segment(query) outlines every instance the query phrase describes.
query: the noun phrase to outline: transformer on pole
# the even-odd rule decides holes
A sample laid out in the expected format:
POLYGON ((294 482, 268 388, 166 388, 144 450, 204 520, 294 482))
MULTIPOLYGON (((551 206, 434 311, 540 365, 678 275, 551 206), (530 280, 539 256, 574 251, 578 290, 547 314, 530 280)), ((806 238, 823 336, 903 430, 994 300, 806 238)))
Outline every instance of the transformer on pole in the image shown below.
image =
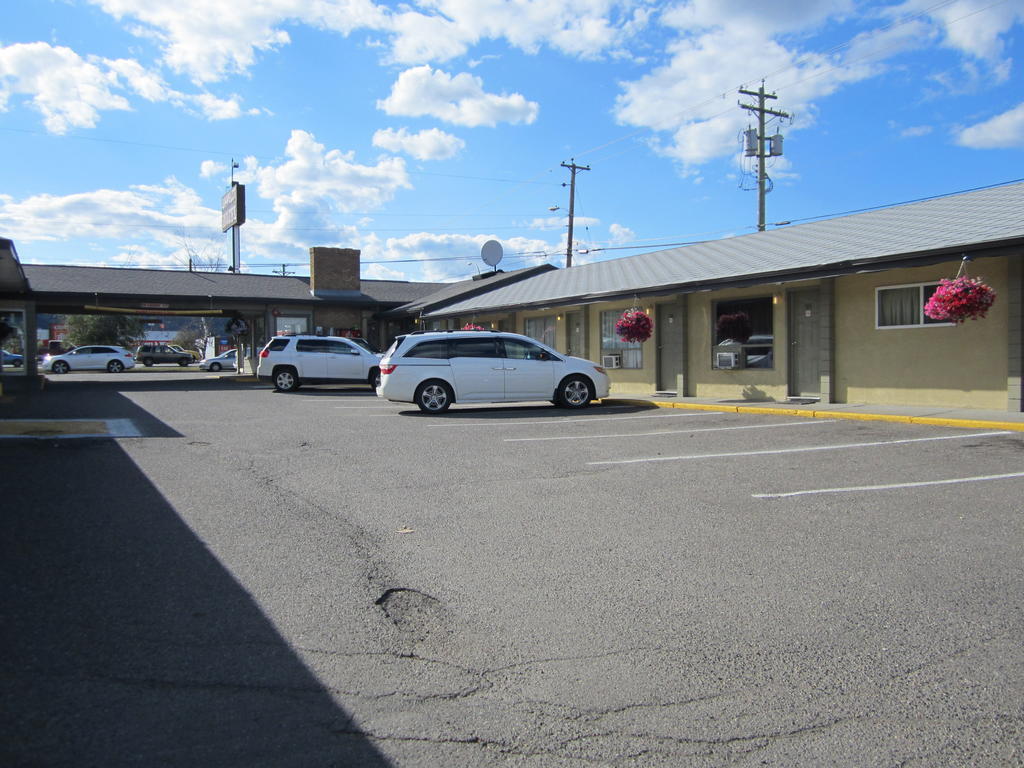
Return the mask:
POLYGON ((765 106, 766 99, 777 99, 774 93, 765 93, 763 80, 758 91, 738 90, 741 94, 757 98, 757 105, 739 102, 739 106, 757 115, 758 121, 758 129, 749 128, 744 133, 744 156, 758 158, 758 231, 765 231, 765 197, 769 180, 766 171, 766 157, 780 157, 783 153, 783 136, 779 133, 767 138, 765 134, 766 115, 787 119, 792 117, 786 112, 770 109, 765 106), (769 147, 766 152, 766 141, 769 147))

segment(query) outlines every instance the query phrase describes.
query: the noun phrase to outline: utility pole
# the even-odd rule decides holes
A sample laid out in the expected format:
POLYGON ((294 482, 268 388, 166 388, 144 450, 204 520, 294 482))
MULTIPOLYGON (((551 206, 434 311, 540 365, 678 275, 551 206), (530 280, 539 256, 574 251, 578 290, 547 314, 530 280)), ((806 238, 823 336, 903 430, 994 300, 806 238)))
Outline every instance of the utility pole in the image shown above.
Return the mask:
POLYGON ((570 268, 572 264, 573 230, 574 216, 575 179, 577 171, 582 170, 588 171, 591 170, 589 166, 582 166, 576 165, 572 157, 570 164, 562 162, 560 167, 565 167, 571 171, 568 223, 568 238, 566 254, 566 268, 570 268))
POLYGON ((759 99, 757 105, 738 103, 741 108, 757 114, 758 124, 756 135, 752 135, 753 128, 745 132, 745 154, 749 157, 754 156, 758 158, 758 231, 765 231, 765 207, 766 185, 769 180, 766 171, 766 156, 782 156, 782 135, 778 133, 770 138, 770 154, 766 154, 765 147, 765 114, 787 119, 791 117, 788 113, 767 108, 765 104, 767 99, 777 99, 774 93, 766 93, 763 80, 757 92, 741 89, 738 93, 759 99))

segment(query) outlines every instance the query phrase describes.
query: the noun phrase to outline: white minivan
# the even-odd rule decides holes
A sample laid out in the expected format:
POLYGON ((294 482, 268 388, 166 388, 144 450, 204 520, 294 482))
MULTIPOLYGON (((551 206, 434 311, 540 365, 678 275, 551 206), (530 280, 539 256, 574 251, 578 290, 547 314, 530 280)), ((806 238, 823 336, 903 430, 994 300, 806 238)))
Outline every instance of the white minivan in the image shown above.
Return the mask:
POLYGON ((378 396, 392 401, 415 403, 424 413, 442 413, 453 403, 513 402, 546 400, 567 408, 580 408, 608 395, 609 381, 604 369, 594 362, 561 354, 534 339, 514 333, 472 330, 415 332, 397 337, 382 359, 380 364, 381 380, 377 390, 378 396))

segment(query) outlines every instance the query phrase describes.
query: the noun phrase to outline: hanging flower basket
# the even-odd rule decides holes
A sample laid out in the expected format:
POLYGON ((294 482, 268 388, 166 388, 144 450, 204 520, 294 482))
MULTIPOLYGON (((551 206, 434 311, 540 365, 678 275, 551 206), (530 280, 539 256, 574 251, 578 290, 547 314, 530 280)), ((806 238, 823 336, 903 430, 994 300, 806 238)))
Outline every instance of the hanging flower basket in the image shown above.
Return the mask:
POLYGON ((461 330, 478 330, 482 331, 486 329, 479 325, 477 325, 472 323, 468 323, 463 326, 461 330))
POLYGON ((925 305, 924 310, 925 315, 933 320, 962 323, 967 319, 983 319, 994 302, 996 295, 994 290, 979 279, 962 274, 951 280, 942 278, 937 289, 925 305))
POLYGON ((749 314, 741 311, 736 313, 720 315, 717 321, 717 328, 718 338, 722 340, 728 340, 742 344, 747 342, 751 337, 753 329, 749 314))
POLYGON ((620 339, 627 342, 644 342, 651 337, 653 329, 653 323, 650 317, 640 309, 631 309, 624 312, 620 319, 616 322, 615 330, 620 339))

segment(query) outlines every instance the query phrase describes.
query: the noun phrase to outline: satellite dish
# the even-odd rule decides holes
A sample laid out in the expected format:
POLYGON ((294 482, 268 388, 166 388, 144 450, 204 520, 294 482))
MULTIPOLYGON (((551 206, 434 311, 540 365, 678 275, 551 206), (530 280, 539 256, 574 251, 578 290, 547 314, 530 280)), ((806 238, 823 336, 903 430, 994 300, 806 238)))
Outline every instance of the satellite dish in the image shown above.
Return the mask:
POLYGON ((481 257, 485 264, 492 267, 496 267, 503 257, 503 249, 500 243, 495 240, 490 240, 485 242, 481 249, 481 257))

